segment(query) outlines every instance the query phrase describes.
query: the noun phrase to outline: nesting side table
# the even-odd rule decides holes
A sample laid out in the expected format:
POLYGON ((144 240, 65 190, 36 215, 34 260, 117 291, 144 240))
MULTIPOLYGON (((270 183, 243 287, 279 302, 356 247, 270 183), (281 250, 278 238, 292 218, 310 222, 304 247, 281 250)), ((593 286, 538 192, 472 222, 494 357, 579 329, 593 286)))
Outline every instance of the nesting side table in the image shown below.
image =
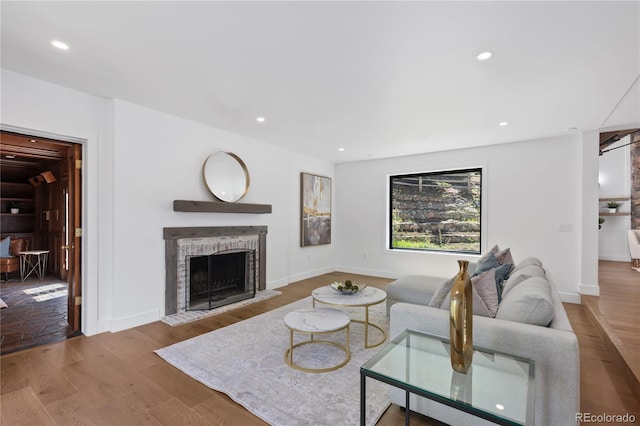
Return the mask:
POLYGON ((350 319, 347 314, 337 309, 321 308, 312 308, 310 309, 301 309, 288 313, 284 318, 284 322, 290 331, 290 342, 289 347, 284 355, 285 361, 290 367, 306 372, 317 373, 327 372, 336 370, 347 364, 350 359, 350 351, 349 347, 350 339, 349 329, 350 319), (345 357, 343 361, 335 365, 323 368, 310 368, 301 366, 294 361, 294 348, 311 344, 326 344, 335 346, 341 349, 345 352, 345 357), (333 341, 325 340, 315 340, 313 335, 334 333, 345 329, 346 335, 346 341, 344 345, 333 341), (294 344, 294 332, 309 334, 311 339, 294 344))

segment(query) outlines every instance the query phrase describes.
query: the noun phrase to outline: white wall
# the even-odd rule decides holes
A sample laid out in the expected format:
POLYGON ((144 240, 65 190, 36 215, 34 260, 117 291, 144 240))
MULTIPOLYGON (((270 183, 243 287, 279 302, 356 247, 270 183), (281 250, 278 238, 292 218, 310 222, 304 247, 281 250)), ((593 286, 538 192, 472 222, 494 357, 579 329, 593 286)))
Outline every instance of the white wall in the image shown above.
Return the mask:
POLYGON ((83 193, 84 197, 83 238, 83 303, 82 332, 89 335, 104 331, 115 331, 157 320, 164 312, 164 243, 162 231, 164 227, 203 226, 268 225, 267 246, 267 287, 272 288, 284 285, 293 280, 332 270, 335 257, 335 245, 303 249, 299 248, 299 172, 304 171, 334 177, 333 164, 293 154, 280 148, 119 100, 108 100, 70 90, 2 69, 2 124, 4 128, 21 129, 33 133, 49 133, 84 141, 83 193), (251 188, 241 202, 272 204, 274 213, 265 215, 173 212, 173 199, 212 200, 202 178, 202 166, 208 155, 217 150, 233 151, 246 162, 251 176, 251 188))
POLYGON ((510 247, 516 262, 528 256, 539 257, 551 273, 564 300, 578 302, 581 279, 581 239, 582 205, 581 195, 582 179, 582 138, 578 135, 567 137, 499 145, 431 154, 341 164, 336 167, 336 179, 339 183, 336 194, 336 214, 340 219, 333 234, 337 244, 338 270, 393 277, 408 274, 428 274, 449 277, 457 272, 457 258, 473 260, 474 256, 394 251, 385 249, 387 226, 387 175, 392 174, 429 171, 482 165, 484 169, 483 196, 484 229, 483 236, 483 252, 497 243, 502 248, 510 247))
MULTIPOLYGON (((631 191, 631 171, 630 146, 623 146, 630 142, 629 135, 607 148, 612 150, 599 157, 599 198, 608 198, 630 197, 631 191)), ((628 247, 627 232, 631 227, 630 216, 626 216, 603 216, 605 220, 599 233, 599 258, 603 260, 622 261, 631 261, 628 247)), ((620 202, 619 212, 630 213, 630 200, 620 202)), ((608 212, 606 202, 601 202, 599 211, 608 212)))

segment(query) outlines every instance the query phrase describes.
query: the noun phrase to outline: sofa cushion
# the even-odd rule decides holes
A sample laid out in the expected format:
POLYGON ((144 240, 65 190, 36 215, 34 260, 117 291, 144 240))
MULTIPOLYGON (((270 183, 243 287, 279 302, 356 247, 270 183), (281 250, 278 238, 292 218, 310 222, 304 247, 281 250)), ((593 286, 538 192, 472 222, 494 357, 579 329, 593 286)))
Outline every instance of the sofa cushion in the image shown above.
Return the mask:
POLYGON ((387 285, 385 290, 387 294, 387 300, 398 301, 410 301, 417 304, 427 305, 431 299, 437 288, 441 285, 443 278, 420 275, 407 275, 387 285))
POLYGON ((522 275, 524 275, 528 278, 534 276, 545 278, 545 271, 542 267, 535 265, 531 264, 521 268, 514 272, 512 272, 503 288, 502 297, 504 298, 509 291, 517 285, 523 281, 522 275))
POLYGON ((535 265, 540 267, 544 267, 542 263, 538 258, 534 257, 529 257, 524 259, 517 264, 515 266, 512 272, 516 272, 518 270, 530 265, 535 265))
POLYGON ((6 237, 0 241, 0 257, 5 258, 11 257, 10 250, 11 239, 10 237, 6 237))
POLYGON ((548 326, 553 319, 554 310, 549 282, 545 278, 537 276, 532 276, 512 288, 503 298, 500 304, 495 318, 505 320, 518 322, 542 326, 548 326))

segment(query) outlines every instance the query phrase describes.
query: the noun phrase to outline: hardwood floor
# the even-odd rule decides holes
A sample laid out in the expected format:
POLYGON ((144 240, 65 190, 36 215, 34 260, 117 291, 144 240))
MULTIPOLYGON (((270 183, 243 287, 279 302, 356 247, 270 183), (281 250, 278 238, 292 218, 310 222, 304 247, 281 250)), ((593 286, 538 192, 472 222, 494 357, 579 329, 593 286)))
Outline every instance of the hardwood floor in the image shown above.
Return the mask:
POLYGON ((599 275, 600 297, 589 296, 583 297, 583 304, 587 313, 601 333, 606 337, 605 342, 608 348, 621 366, 636 397, 640 399, 640 273, 631 268, 631 264, 625 262, 599 261, 599 275))
MULTIPOLYGON (((346 274, 332 273, 295 283, 281 289, 282 295, 249 306, 178 327, 173 327, 157 322, 116 333, 105 333, 89 337, 82 336, 55 343, 5 355, 0 358, 1 370, 0 425, 60 425, 82 424, 91 425, 199 425, 262 425, 266 424, 222 394, 208 388, 172 367, 154 354, 154 350, 260 314, 308 296, 313 288, 344 278, 346 274)), ((634 413, 640 419, 639 404, 624 378, 624 373, 616 364, 581 305, 566 305, 580 343, 581 353, 581 402, 583 412, 615 414, 634 413)), ((391 406, 377 424, 383 426, 404 424, 404 413, 396 406, 391 406)), ((422 416, 412 415, 412 425, 438 425, 442 424, 422 416)), ((390 280, 371 277, 357 277, 376 287, 384 287, 390 280)))
POLYGON ((41 280, 35 277, 29 278, 23 282, 14 278, 1 284, 0 295, 9 307, 0 310, 0 353, 5 354, 40 345, 64 340, 74 332, 68 325, 67 318, 67 293, 68 283, 47 275, 41 280))

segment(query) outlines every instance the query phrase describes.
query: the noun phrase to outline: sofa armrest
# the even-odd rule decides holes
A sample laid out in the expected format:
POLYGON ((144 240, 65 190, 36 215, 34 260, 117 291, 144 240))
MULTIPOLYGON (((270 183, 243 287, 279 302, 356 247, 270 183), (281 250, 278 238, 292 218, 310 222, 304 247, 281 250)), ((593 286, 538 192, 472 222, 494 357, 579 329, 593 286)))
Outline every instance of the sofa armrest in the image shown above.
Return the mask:
MULTIPOLYGON (((533 359, 535 363, 536 388, 535 393, 535 424, 540 425, 563 424, 563 425, 576 424, 576 415, 579 411, 580 405, 579 389, 580 383, 579 348, 577 339, 574 333, 570 331, 532 325, 478 316, 473 316, 473 344, 527 358, 533 359)), ((390 309, 390 340, 406 329, 411 329, 449 338, 449 311, 425 306, 405 303, 396 303, 390 309)), ((462 421, 450 410, 441 410, 444 416, 454 415, 452 418, 438 418, 447 423, 462 421)), ((426 404, 431 402, 423 400, 426 404)))

